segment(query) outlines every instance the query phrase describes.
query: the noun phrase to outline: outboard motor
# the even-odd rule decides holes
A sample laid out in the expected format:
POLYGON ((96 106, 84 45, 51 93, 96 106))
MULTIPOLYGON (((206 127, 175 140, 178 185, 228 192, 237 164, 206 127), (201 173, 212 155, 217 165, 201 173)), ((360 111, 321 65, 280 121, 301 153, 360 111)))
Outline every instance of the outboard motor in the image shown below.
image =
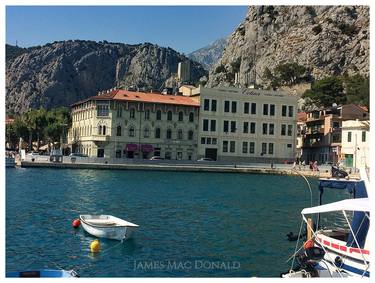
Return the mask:
POLYGON ((337 178, 344 178, 348 176, 348 173, 346 171, 342 170, 340 170, 338 166, 332 166, 331 169, 331 176, 337 178))

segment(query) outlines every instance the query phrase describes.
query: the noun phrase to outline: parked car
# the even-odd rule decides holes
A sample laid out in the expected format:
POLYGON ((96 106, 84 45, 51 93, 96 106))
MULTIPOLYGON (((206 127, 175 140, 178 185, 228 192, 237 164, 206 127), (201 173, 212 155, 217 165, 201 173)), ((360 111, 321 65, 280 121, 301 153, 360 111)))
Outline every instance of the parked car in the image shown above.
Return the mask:
POLYGON ((159 156, 154 156, 149 159, 150 160, 163 160, 165 159, 159 156))
POLYGON ((40 155, 39 152, 30 152, 26 154, 29 156, 39 156, 40 155))
POLYGON ((196 161, 201 162, 207 161, 209 162, 216 161, 211 158, 208 158, 204 157, 206 158, 201 158, 196 161))

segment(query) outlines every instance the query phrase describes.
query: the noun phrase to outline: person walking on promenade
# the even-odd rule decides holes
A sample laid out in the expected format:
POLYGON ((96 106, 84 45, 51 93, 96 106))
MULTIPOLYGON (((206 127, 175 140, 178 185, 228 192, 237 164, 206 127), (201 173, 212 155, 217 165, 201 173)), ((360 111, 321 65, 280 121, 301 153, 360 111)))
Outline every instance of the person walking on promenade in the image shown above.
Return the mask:
POLYGON ((313 161, 310 161, 309 163, 309 167, 312 172, 313 169, 313 161))
POLYGON ((319 171, 318 166, 318 164, 316 160, 313 164, 313 171, 319 171))

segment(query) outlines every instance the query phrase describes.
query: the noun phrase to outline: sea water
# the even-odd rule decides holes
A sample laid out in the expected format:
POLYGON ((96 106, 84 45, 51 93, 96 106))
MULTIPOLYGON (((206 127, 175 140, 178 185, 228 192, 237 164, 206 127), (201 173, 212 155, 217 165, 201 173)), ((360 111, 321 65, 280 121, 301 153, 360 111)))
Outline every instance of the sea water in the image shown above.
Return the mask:
MULTIPOLYGON (((177 172, 93 170, 32 168, 11 168, 6 170, 6 271, 48 268, 74 269, 81 277, 250 277, 277 277, 291 266, 286 261, 293 253, 296 242, 288 242, 286 235, 291 231, 297 235, 301 223, 300 210, 311 205, 310 192, 306 183, 301 177, 228 173, 199 173, 177 172), (90 252, 90 244, 95 238, 85 232, 82 228, 74 229, 70 223, 81 214, 110 214, 139 225, 132 238, 122 243, 114 240, 100 239, 101 251, 95 255, 90 252)), ((324 193, 325 202, 346 198, 345 192, 333 190, 324 193)), ((317 179, 310 179, 314 206, 318 201, 317 179)))

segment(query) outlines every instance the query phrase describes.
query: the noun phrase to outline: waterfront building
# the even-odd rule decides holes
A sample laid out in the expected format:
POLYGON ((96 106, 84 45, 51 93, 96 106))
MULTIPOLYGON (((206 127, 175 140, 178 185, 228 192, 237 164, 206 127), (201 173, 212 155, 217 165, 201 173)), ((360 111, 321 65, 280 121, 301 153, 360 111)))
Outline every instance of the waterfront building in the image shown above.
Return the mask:
POLYGON ((69 133, 69 142, 73 151, 85 154, 91 157, 124 158, 149 158, 153 156, 159 156, 166 159, 189 160, 196 159, 197 138, 199 103, 189 97, 138 92, 112 89, 71 105, 72 115, 72 127, 69 133))
POLYGON ((297 132, 296 137, 297 135, 296 142, 296 154, 299 158, 300 157, 303 155, 302 149, 303 145, 303 139, 306 132, 306 122, 307 116, 306 112, 298 112, 297 115, 297 132))
POLYGON ((200 99, 200 111, 198 145, 198 157, 207 157, 215 160, 235 162, 283 162, 287 160, 293 160, 295 156, 297 97, 276 91, 244 88, 223 87, 219 88, 201 88, 200 99))
POLYGON ((186 60, 186 61, 178 63, 178 78, 180 82, 189 82, 191 77, 190 72, 190 61, 186 60))
POLYGON ((321 164, 328 163, 337 163, 341 154, 342 132, 342 121, 359 119, 360 120, 367 120, 369 115, 367 111, 361 107, 353 104, 338 106, 333 106, 329 108, 310 111, 307 113, 306 128, 306 132, 303 140, 302 153, 302 159, 308 162, 313 161, 317 161, 321 164))
POLYGON ((180 93, 184 96, 196 96, 200 94, 200 86, 198 87, 196 87, 192 85, 181 85, 179 88, 179 93, 180 93))
POLYGON ((370 152, 369 148, 370 146, 370 120, 365 120, 361 121, 357 119, 358 120, 350 120, 342 122, 342 140, 341 159, 341 163, 347 167, 357 168, 365 166, 369 166, 370 156, 370 152))

